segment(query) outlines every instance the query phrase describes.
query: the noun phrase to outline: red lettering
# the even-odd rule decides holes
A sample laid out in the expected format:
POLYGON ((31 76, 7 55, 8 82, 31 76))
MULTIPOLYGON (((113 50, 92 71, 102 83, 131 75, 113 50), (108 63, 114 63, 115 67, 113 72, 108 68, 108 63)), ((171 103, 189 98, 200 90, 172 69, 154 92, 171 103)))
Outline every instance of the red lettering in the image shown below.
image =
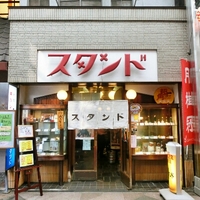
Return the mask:
POLYGON ((55 74, 60 71, 65 74, 69 76, 71 76, 65 68, 64 68, 67 63, 69 59, 71 54, 50 54, 47 56, 52 57, 63 57, 61 61, 57 67, 48 75, 46 76, 51 76, 55 74))
POLYGON ((140 55, 140 61, 146 61, 146 54, 142 55, 140 55))
POLYGON ((125 54, 125 76, 130 76, 130 63, 132 63, 137 69, 141 70, 145 70, 145 69, 139 62, 132 60, 131 62, 130 58, 130 54, 125 54))

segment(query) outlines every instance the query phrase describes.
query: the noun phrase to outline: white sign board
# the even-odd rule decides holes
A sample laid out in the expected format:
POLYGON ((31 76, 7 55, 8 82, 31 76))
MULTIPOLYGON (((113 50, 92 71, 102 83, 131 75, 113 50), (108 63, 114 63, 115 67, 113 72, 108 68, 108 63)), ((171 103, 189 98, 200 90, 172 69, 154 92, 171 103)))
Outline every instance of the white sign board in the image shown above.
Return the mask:
POLYGON ((158 81, 157 68, 157 52, 154 50, 143 50, 139 51, 135 50, 121 51, 97 51, 93 50, 89 51, 72 51, 38 51, 38 61, 37 78, 37 82, 113 82, 154 82, 158 81))
POLYGON ((109 101, 69 101, 68 104, 68 129, 93 129, 108 128, 112 129, 123 128, 128 128, 128 101, 124 100, 112 101, 107 100, 109 101))
POLYGON ((9 85, 8 100, 8 110, 16 110, 17 108, 17 88, 11 85, 9 85))

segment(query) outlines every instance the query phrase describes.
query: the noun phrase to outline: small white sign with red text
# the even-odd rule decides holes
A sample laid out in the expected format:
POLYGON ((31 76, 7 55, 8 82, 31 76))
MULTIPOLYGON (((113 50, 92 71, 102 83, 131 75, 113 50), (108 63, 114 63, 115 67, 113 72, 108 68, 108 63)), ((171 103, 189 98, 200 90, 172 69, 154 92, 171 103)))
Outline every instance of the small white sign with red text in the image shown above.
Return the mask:
POLYGON ((38 51, 38 63, 37 78, 37 82, 104 82, 154 82, 158 81, 157 70, 157 52, 154 50, 143 50, 113 51, 108 50, 100 51, 93 50, 87 51, 84 50, 80 51, 67 50, 69 51, 38 51))

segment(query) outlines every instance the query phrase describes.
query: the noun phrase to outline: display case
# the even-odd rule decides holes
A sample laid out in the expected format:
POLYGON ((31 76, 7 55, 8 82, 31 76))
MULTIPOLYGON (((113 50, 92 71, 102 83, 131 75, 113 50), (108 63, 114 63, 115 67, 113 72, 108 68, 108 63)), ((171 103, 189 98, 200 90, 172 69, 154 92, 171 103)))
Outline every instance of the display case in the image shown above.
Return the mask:
POLYGON ((63 160, 65 155, 66 155, 67 133, 66 124, 66 109, 64 105, 39 104, 34 104, 30 105, 22 105, 20 106, 21 114, 21 124, 28 125, 28 124, 33 125, 33 129, 36 141, 37 150, 38 158, 39 161, 48 160, 63 160), (59 129, 58 126, 58 119, 57 112, 59 111, 63 111, 64 125, 63 129, 59 129))
POLYGON ((135 150, 135 154, 163 154, 167 153, 166 150, 166 145, 169 141, 173 141, 177 142, 178 136, 178 129, 177 110, 177 106, 175 105, 141 105, 141 112, 140 112, 138 117, 138 121, 134 121, 134 118, 132 121, 132 132, 136 135, 137 145, 135 150))
POLYGON ((136 141, 132 143, 136 144, 132 154, 132 179, 133 183, 136 181, 168 181, 167 155, 166 144, 170 141, 178 142, 178 105, 173 104, 173 105, 142 104, 137 106, 139 111, 141 111, 136 114, 131 113, 131 133, 133 137, 136 141))

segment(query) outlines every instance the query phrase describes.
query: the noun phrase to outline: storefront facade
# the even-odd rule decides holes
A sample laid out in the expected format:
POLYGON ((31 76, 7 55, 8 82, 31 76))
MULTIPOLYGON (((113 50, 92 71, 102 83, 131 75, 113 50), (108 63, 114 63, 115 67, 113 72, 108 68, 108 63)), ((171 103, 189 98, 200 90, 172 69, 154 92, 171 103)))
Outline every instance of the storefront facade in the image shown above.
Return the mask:
MULTIPOLYGON (((139 96, 133 101, 140 104, 149 103, 157 109, 161 109, 163 105, 157 105, 153 99, 156 90, 161 87, 166 87, 172 90, 174 95, 174 100, 170 109, 176 109, 176 136, 174 136, 175 141, 181 143, 181 125, 180 110, 181 100, 180 96, 181 92, 181 75, 180 58, 187 58, 188 44, 186 16, 186 10, 183 8, 160 8, 154 9, 148 8, 113 8, 109 7, 89 8, 78 8, 52 7, 42 8, 21 7, 19 8, 11 8, 9 16, 10 24, 9 59, 8 82, 19 86, 19 105, 23 105, 18 110, 33 110, 35 109, 24 105, 33 104, 37 101, 41 103, 41 99, 52 94, 56 94, 61 88, 69 93, 67 101, 100 101, 101 97, 99 87, 105 87, 114 90, 120 89, 114 101, 120 100, 129 102, 125 94, 127 90, 134 89, 139 96), (88 91, 83 92, 84 88, 88 91)), ((60 176, 59 182, 68 181, 73 172, 69 169, 73 166, 73 154, 70 158, 71 150, 68 145, 66 149, 68 157, 63 159, 63 163, 58 160, 54 175, 52 171, 52 177, 51 181, 45 171, 49 170, 53 171, 51 160, 46 161, 44 172, 42 171, 43 182, 56 182, 60 176)), ((133 175, 132 166, 132 154, 127 161, 122 159, 123 171, 126 172, 129 179, 129 186, 132 186, 132 179, 134 176, 134 181, 141 180, 155 180, 155 175, 151 178, 147 173, 146 177, 142 177, 135 172, 141 164, 136 157, 134 165, 135 167, 133 175), (128 162, 128 166, 123 164, 128 162)), ((65 127, 67 131, 67 144, 74 140, 75 132, 65 127)), ((127 146, 121 142, 121 155, 127 147, 129 152, 133 151, 133 155, 136 147, 127 146)), ((168 175, 166 170, 165 174, 160 176, 160 180, 166 180, 168 175)), ((21 112, 19 112, 18 118, 19 123, 23 123, 21 112)), ((108 100, 108 90, 103 100, 108 100)), ((129 125, 117 128, 124 128, 129 130, 129 125)), ((156 162, 163 159, 166 161, 166 155, 165 158, 155 159, 156 162)), ((97 133, 95 132, 93 137, 96 142, 97 133)), ((106 129, 113 129, 107 125, 106 129)), ((99 126, 97 130, 104 127, 99 126)), ((94 164, 92 170, 96 169, 94 164)), ((124 108, 129 107, 128 103, 124 108)), ((94 150, 96 145, 94 141, 94 150)), ((41 162, 45 163, 45 159, 41 162)))

